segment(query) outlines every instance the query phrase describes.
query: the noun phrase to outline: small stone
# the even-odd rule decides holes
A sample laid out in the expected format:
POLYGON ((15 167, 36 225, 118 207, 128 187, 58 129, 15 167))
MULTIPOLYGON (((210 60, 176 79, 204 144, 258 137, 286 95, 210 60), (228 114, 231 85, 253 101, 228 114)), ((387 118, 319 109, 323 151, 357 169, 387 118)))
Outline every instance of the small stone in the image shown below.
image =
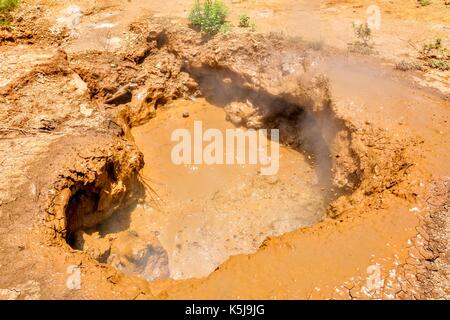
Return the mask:
POLYGON ((182 114, 183 118, 188 118, 190 116, 189 112, 185 112, 182 114))
POLYGON ((90 117, 92 115, 93 111, 93 109, 86 107, 88 106, 82 105, 81 105, 79 110, 81 114, 82 114, 86 117, 90 117))
POLYGON ((77 92, 81 95, 82 95, 88 92, 88 87, 85 81, 83 81, 79 75, 75 74, 74 73, 72 82, 75 87, 77 92))

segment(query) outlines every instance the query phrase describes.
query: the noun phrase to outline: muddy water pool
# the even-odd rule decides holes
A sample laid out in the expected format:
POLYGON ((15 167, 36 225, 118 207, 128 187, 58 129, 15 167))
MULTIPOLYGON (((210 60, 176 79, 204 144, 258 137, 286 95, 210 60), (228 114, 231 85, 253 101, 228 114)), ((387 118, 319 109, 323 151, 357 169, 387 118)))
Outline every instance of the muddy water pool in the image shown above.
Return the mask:
MULTIPOLYGON (((184 128, 194 135, 194 121, 202 121, 204 131, 210 128, 219 129, 225 137, 225 130, 235 128, 226 118, 225 111, 221 108, 213 106, 203 99, 180 100, 158 111, 158 116, 142 126, 134 128, 132 132, 137 145, 144 155, 145 165, 141 175, 153 191, 147 190, 145 199, 122 214, 117 214, 100 228, 104 234, 131 232, 140 240, 157 241, 164 252, 164 259, 158 259, 157 266, 165 270, 157 272, 175 279, 182 279, 207 276, 230 256, 255 252, 267 237, 281 234, 316 223, 322 219, 325 211, 325 198, 323 188, 319 185, 316 172, 304 154, 279 144, 279 169, 276 175, 262 175, 260 164, 180 164, 174 164, 171 157, 172 149, 178 143, 170 140, 173 130, 184 128)), ((267 141, 269 146, 275 141, 267 141)))

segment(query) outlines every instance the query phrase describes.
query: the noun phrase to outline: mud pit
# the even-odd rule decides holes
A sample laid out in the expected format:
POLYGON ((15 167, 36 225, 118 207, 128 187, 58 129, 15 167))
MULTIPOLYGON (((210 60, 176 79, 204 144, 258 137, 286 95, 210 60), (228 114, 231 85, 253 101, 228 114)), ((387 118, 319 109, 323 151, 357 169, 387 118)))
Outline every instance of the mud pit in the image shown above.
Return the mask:
MULTIPOLYGON (((342 122, 334 116, 327 99, 327 81, 318 77, 315 83, 308 79, 303 80, 313 93, 308 93, 308 87, 282 89, 282 93, 271 92, 250 82, 232 68, 211 66, 206 63, 198 65, 194 61, 181 63, 178 57, 175 61, 157 61, 158 69, 173 72, 171 63, 179 66, 183 75, 196 91, 187 99, 173 99, 152 88, 136 90, 134 94, 128 93, 123 101, 121 97, 107 100, 114 104, 130 104, 131 108, 143 114, 128 134, 143 154, 146 165, 141 172, 141 197, 132 199, 125 210, 120 210, 94 229, 78 232, 73 247, 88 252, 100 262, 107 263, 126 273, 138 275, 149 281, 170 278, 177 280, 206 277, 231 256, 256 252, 267 237, 276 236, 317 223, 326 217, 329 201, 350 192, 359 181, 354 172, 342 172, 333 163, 333 152, 336 159, 348 154, 348 130, 342 122), (188 129, 192 138, 191 153, 195 154, 195 126, 200 120, 202 124, 201 134, 208 129, 218 129, 227 145, 226 130, 238 128, 244 132, 275 128, 279 130, 279 144, 268 137, 258 140, 258 146, 246 145, 241 165, 235 153, 235 164, 195 164, 175 165, 171 154, 175 144, 170 135, 177 129, 188 129), (253 149, 268 160, 268 164, 249 164, 249 153, 253 149), (275 166, 271 160, 274 144, 280 154, 275 166), (270 167, 276 172, 266 174, 262 173, 270 167), (333 185, 333 171, 336 175, 337 184, 333 185), (340 143, 345 150, 338 150, 340 143)), ((159 47, 169 46, 169 50, 178 50, 170 45, 170 34, 163 32, 155 35, 159 47)), ((287 76, 304 68, 299 65, 282 70, 282 75, 287 76)), ((184 90, 181 86, 169 89, 177 92, 184 90)), ((224 161, 229 152, 224 144, 224 161)))
MULTIPOLYGON (((144 270, 142 276, 149 280, 166 276, 176 279, 206 276, 232 255, 254 253, 268 236, 276 236, 320 221, 325 216, 325 187, 319 183, 318 174, 311 162, 311 157, 284 146, 280 147, 280 166, 278 174, 266 176, 260 174, 260 165, 206 165, 174 165, 171 159, 171 151, 174 145, 170 138, 170 133, 179 128, 188 128, 193 136, 194 121, 202 121, 205 130, 212 128, 220 129, 225 137, 225 130, 236 128, 226 120, 226 114, 223 109, 210 104, 203 99, 198 99, 194 102, 182 100, 165 107, 156 118, 132 131, 138 148, 143 152, 146 165, 141 174, 154 191, 142 202, 124 212, 119 212, 98 228, 101 234, 118 237, 111 246, 117 247, 123 233, 135 233, 141 242, 155 237, 160 244, 147 263, 159 261, 157 269, 150 272, 146 266, 119 266, 113 257, 107 260, 126 272, 140 269, 144 270), (188 111, 189 118, 182 117, 188 111)), ((272 142, 267 141, 269 148, 272 142)))
POLYGON ((104 48, 103 39, 109 31, 92 27, 97 23, 109 23, 108 9, 81 21, 81 26, 68 36, 44 34, 47 42, 0 48, 2 70, 14 70, 14 77, 0 77, 1 154, 0 164, 12 170, 1 170, 2 181, 15 182, 0 187, 1 266, 0 295, 16 298, 272 298, 406 299, 448 297, 446 220, 448 216, 448 101, 438 94, 417 86, 410 78, 390 72, 380 61, 350 56, 330 48, 316 51, 308 43, 274 34, 240 33, 206 39, 185 26, 184 22, 161 19, 125 20, 111 29, 115 36, 127 35, 115 46, 104 48), (194 120, 202 120, 206 128, 280 128, 280 169, 277 176, 261 176, 258 166, 174 166, 170 160, 170 131, 180 127, 192 128, 194 120), (70 270, 80 269, 82 284, 79 289, 67 286, 70 270), (368 288, 368 270, 379 269, 381 278, 374 288, 368 288), (53 52, 44 46, 53 41, 59 45, 53 52), (87 31, 77 39, 77 30, 87 31))

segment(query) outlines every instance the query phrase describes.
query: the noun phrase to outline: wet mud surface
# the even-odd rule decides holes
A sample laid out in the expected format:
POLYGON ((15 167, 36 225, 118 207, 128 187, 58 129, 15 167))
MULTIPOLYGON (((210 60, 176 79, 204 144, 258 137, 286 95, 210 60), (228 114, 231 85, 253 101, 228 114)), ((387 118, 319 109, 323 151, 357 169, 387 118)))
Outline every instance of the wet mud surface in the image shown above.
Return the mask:
POLYGON ((320 185, 314 169, 308 162, 306 156, 294 150, 281 146, 280 151, 280 168, 276 175, 267 176, 261 175, 259 164, 211 165, 206 164, 174 165, 171 159, 171 151, 174 144, 170 139, 170 133, 179 128, 187 128, 194 135, 194 121, 202 121, 205 130, 212 128, 220 129, 225 137, 225 130, 235 128, 231 123, 226 121, 226 114, 224 110, 209 104, 205 100, 197 99, 194 101, 179 100, 173 105, 166 106, 155 119, 151 120, 145 125, 132 130, 137 146, 143 153, 147 163, 142 172, 143 177, 152 187, 153 191, 144 202, 139 204, 129 213, 118 213, 122 218, 114 217, 99 228, 103 232, 120 229, 134 230, 138 234, 156 234, 168 256, 167 267, 171 278, 176 279, 197 278, 207 276, 232 255, 255 253, 267 236, 276 236, 320 221, 325 215, 325 190, 320 185), (183 118, 183 113, 189 112, 189 118, 183 118))

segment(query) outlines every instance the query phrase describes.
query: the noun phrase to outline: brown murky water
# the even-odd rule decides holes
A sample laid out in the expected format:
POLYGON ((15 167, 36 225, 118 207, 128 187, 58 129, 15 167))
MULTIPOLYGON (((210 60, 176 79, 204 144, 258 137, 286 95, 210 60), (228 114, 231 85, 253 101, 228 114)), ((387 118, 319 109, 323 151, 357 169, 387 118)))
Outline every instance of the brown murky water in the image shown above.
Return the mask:
MULTIPOLYGON (((171 278, 178 279, 206 276, 231 256, 256 251, 268 236, 279 235, 320 221, 324 216, 325 196, 319 185, 315 170, 310 165, 304 155, 280 145, 279 174, 268 176, 260 175, 260 165, 205 165, 175 165, 171 160, 171 151, 176 142, 171 142, 171 134, 175 129, 186 128, 193 134, 194 121, 203 121, 203 129, 216 128, 225 134, 225 130, 235 128, 232 124, 226 121, 223 109, 211 105, 201 98, 195 101, 179 101, 159 112, 158 117, 150 121, 146 125, 133 129, 133 134, 139 148, 144 154, 146 165, 141 173, 155 192, 148 192, 145 203, 138 204, 127 217, 128 230, 123 232, 133 231, 143 239, 156 235, 168 258, 168 273, 171 278), (189 112, 189 117, 183 117, 184 112, 189 112)), ((111 220, 110 225, 102 228, 106 230, 114 230, 113 225, 125 222, 117 218, 111 220)))

